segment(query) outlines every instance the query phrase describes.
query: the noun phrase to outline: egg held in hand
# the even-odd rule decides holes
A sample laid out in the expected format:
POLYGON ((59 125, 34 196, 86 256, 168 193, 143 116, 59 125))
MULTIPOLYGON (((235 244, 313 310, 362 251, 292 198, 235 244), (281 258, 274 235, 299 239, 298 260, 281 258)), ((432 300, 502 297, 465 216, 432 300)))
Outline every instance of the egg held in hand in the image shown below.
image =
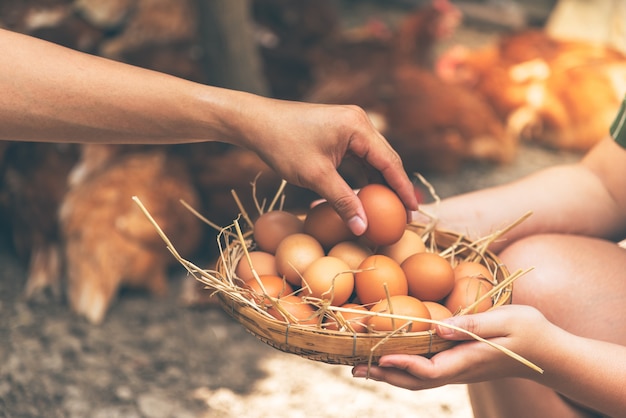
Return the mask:
POLYGON ((363 236, 376 245, 389 245, 395 243, 402 237, 407 225, 407 211, 399 197, 388 187, 378 184, 369 184, 359 190, 357 194, 363 206, 368 222, 368 227, 363 236))

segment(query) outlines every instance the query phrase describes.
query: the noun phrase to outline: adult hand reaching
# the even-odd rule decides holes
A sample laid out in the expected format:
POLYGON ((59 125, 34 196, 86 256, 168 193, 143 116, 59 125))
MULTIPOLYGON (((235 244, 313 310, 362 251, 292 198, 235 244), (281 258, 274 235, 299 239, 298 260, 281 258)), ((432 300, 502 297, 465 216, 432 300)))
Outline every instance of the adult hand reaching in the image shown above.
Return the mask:
POLYGON ((82 53, 31 37, 0 29, 0 48, 3 52, 0 62, 0 139, 34 141, 98 143, 128 143, 159 144, 210 141, 226 142, 253 150, 284 178, 294 184, 312 189, 330 202, 358 236, 365 231, 367 221, 359 200, 336 170, 345 155, 351 153, 361 158, 380 172, 391 187, 398 193, 408 210, 417 210, 417 202, 412 185, 402 166, 400 159, 387 142, 374 128, 363 110, 355 106, 323 105, 271 99, 247 93, 199 84, 165 74, 82 53))
POLYGON ((248 125, 247 134, 254 132, 252 141, 246 145, 255 150, 266 162, 280 173, 290 183, 308 188, 316 192, 334 207, 355 234, 360 235, 366 230, 366 218, 361 204, 354 192, 339 174, 336 169, 347 154, 352 154, 380 172, 390 187, 395 190, 408 209, 417 208, 417 201, 414 188, 403 168, 402 161, 383 136, 375 129, 364 111, 357 106, 336 106, 290 102, 267 99, 266 103, 258 105, 254 111, 254 119, 242 116, 242 126, 248 125))

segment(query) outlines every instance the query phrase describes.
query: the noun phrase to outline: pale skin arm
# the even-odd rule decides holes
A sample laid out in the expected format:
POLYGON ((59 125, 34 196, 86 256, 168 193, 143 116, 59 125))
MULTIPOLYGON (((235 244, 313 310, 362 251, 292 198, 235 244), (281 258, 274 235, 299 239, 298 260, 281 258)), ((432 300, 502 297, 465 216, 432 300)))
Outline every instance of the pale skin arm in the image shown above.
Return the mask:
MULTIPOLYGON (((577 164, 557 166, 543 170, 511 183, 445 199, 437 206, 433 204, 423 204, 420 209, 437 216, 440 227, 469 235, 474 238, 484 237, 499 229, 509 225, 527 212, 532 211, 532 215, 505 236, 506 240, 498 242, 493 246, 493 250, 500 250, 508 243, 529 235, 545 232, 569 233, 613 239, 623 236, 626 231, 626 188, 623 183, 626 178, 626 152, 608 137, 599 143, 577 164)), ((427 219, 415 212, 412 218, 421 222, 427 219)))
MULTIPOLYGON (((541 374, 481 342, 472 342, 460 345, 436 355, 431 359, 419 356, 391 355, 382 357, 378 367, 374 366, 369 371, 369 378, 412 390, 426 389, 454 383, 465 384, 503 377, 521 377, 535 380, 580 403, 611 416, 620 416, 626 407, 623 395, 623 383, 626 379, 626 347, 573 335, 552 324, 537 310, 528 306, 511 305, 498 308, 491 312, 454 318, 453 324, 503 345, 538 365, 545 365, 549 371, 541 374)), ((468 335, 439 326, 437 332, 447 338, 455 340, 468 340, 468 335)), ((358 365, 353 370, 354 377, 367 377, 368 365, 358 365)))
MULTIPOLYGON (((370 378, 413 390, 430 388, 455 383, 473 383, 507 377, 519 377, 534 380, 582 404, 611 416, 620 416, 624 410, 623 383, 626 379, 626 346, 576 336, 551 323, 537 310, 531 306, 510 305, 486 313, 453 318, 453 323, 510 349, 546 369, 546 373, 540 374, 483 343, 473 341, 462 333, 448 333, 448 328, 438 327, 437 332, 446 338, 471 341, 438 354, 431 359, 419 356, 391 355, 381 358, 379 367, 370 369, 370 378)), ((626 151, 607 138, 587 154, 579 164, 550 168, 509 184, 443 200, 437 212, 443 225, 462 231, 470 224, 478 236, 510 222, 530 209, 536 214, 507 234, 509 242, 532 235, 551 232, 610 238, 623 236, 626 223, 626 151)), ((368 366, 361 365, 354 368, 355 377, 365 377, 368 366)), ((591 268, 584 273, 586 281, 602 280, 603 276, 586 275, 591 271, 603 271, 591 268)), ((431 206, 425 205, 424 210, 436 210, 431 206)), ((620 272, 624 265, 615 263, 620 272)), ((504 242, 494 247, 505 247, 504 242)), ((565 277, 572 272, 565 270, 565 277)))
POLYGON ((354 106, 331 106, 275 100, 241 92, 212 87, 79 52, 27 36, 0 29, 0 140, 65 142, 170 144, 188 142, 217 141, 229 143, 253 150, 289 182, 315 191, 332 204, 356 234, 364 233, 367 221, 362 206, 347 183, 338 174, 336 168, 347 153, 355 154, 380 172, 410 210, 418 208, 413 187, 404 170, 400 158, 380 133, 375 130, 363 110, 354 106))

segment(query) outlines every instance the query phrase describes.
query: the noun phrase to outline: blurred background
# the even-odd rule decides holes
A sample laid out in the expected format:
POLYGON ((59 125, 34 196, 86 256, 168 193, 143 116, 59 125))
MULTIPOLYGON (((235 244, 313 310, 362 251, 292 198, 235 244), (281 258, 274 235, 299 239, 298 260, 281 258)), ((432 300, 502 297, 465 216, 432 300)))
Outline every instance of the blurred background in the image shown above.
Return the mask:
MULTIPOLYGON (((361 105, 403 158, 408 174, 424 174, 442 197, 504 182, 549 165, 575 161, 604 136, 626 90, 626 4, 619 0, 237 0, 3 0, 0 4, 0 26, 86 52, 199 82, 283 99, 361 105)), ((178 202, 183 199, 217 225, 228 225, 239 212, 231 193, 234 189, 246 208, 253 208, 252 181, 259 198, 273 197, 281 180, 253 153, 218 143, 165 146, 118 146, 0 142, 0 416, 105 416, 143 417, 224 416, 331 416, 322 408, 305 408, 306 385, 287 393, 296 406, 262 413, 251 400, 259 382, 276 382, 265 366, 277 357, 211 304, 207 294, 180 270, 129 196, 138 194, 185 257, 209 267, 217 253, 215 229, 201 222, 178 202)), ((423 416, 470 416, 464 389, 454 388, 423 409, 423 416)), ((339 170, 355 189, 377 178, 348 157, 339 170)), ((288 185, 285 208, 302 211, 316 195, 288 185)), ((373 416, 374 406, 351 399, 336 409, 341 416, 373 416)), ((337 369, 318 369, 306 362, 293 367, 340 381, 337 369)), ((364 386, 345 383, 345 397, 358 396, 364 386)), ((385 392, 389 402, 407 402, 403 392, 385 392)), ((431 198, 416 178, 416 192, 423 201, 431 198)), ((270 391, 254 402, 269 402, 270 391)), ((427 402, 413 393, 414 403, 427 402)), ((302 375, 289 376, 287 386, 302 375)), ((383 390, 372 385, 367 391, 383 390)))

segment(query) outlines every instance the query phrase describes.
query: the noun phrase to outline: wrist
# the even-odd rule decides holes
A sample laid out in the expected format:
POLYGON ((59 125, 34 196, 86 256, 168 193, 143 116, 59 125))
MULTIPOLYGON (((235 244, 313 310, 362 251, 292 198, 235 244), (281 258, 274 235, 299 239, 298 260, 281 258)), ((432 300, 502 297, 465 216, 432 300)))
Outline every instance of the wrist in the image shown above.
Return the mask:
POLYGON ((201 104, 198 108, 196 118, 199 122, 200 133, 206 136, 208 132, 211 137, 204 139, 215 140, 231 144, 255 151, 258 146, 259 132, 266 129, 263 125, 267 119, 261 113, 266 105, 260 102, 264 98, 250 93, 213 87, 209 87, 201 93, 201 104))

